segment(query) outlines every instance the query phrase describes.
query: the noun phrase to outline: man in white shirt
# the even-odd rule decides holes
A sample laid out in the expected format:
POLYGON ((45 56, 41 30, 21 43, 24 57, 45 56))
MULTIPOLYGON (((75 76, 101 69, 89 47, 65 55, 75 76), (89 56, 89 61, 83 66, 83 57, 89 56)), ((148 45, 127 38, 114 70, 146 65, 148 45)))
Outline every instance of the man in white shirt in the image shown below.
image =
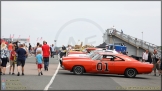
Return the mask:
POLYGON ((43 55, 42 46, 40 43, 36 50, 36 55, 38 51, 41 51, 41 55, 42 53, 43 55))
POLYGON ((55 50, 54 44, 52 44, 51 49, 51 58, 54 58, 54 54, 55 50))
POLYGON ((147 49, 143 54, 143 58, 142 56, 143 62, 148 62, 148 55, 149 51, 147 49))

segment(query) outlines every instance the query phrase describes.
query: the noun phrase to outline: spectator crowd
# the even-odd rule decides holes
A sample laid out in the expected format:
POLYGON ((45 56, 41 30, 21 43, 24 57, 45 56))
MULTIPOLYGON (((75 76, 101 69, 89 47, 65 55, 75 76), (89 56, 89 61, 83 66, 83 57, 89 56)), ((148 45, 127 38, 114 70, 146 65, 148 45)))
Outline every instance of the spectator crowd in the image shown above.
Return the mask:
POLYGON ((0 58, 1 56, 0 63, 0 75, 5 75, 6 73, 6 67, 8 62, 10 67, 9 70, 9 74, 12 75, 10 74, 14 75, 15 73, 15 66, 17 63, 17 76, 24 75, 25 75, 24 72, 24 68, 26 60, 28 57, 29 56, 35 56, 36 60, 36 62, 38 70, 38 76, 43 75, 43 73, 41 69, 43 68, 43 64, 44 66, 44 70, 47 71, 48 71, 49 63, 49 57, 50 55, 53 59, 54 57, 54 53, 56 52, 55 48, 53 44, 52 45, 51 47, 48 45, 46 41, 43 41, 43 45, 39 43, 34 47, 33 48, 29 42, 29 46, 25 45, 25 43, 23 43, 23 44, 18 41, 14 42, 10 42, 9 44, 3 41, 2 41, 0 45, 1 47, 0 53, 1 52, 0 58), (20 70, 21 69, 23 70, 20 70))
MULTIPOLYGON (((15 73, 15 66, 17 63, 17 76, 24 75, 24 68, 26 60, 30 54, 30 56, 33 56, 33 53, 36 59, 36 62, 38 70, 38 76, 43 75, 42 69, 44 64, 44 70, 47 71, 49 70, 49 57, 54 58, 55 53, 56 54, 59 54, 60 58, 67 55, 67 54, 72 48, 71 44, 66 47, 63 45, 58 52, 55 47, 53 43, 50 47, 47 43, 47 41, 43 41, 43 44, 37 43, 38 44, 34 47, 33 48, 29 42, 28 48, 27 45, 23 44, 18 41, 14 42, 11 42, 8 44, 7 44, 4 42, 3 41, 0 45, 1 47, 0 51, 1 53, 0 58, 1 56, 0 63, 0 73, 1 75, 5 75, 6 73, 6 66, 8 62, 10 65, 9 72, 10 76, 11 74, 14 75, 15 73), (22 69, 21 71, 19 70, 22 69)), ((154 76, 156 76, 157 72, 155 71, 158 71, 159 77, 162 73, 162 65, 161 58, 157 52, 156 48, 153 53, 149 52, 149 50, 146 50, 143 54, 142 58, 143 62, 148 62, 154 66, 153 68, 154 76)), ((61 66, 62 66, 62 62, 60 61, 61 66)), ((126 56, 129 53, 125 53, 126 56)))

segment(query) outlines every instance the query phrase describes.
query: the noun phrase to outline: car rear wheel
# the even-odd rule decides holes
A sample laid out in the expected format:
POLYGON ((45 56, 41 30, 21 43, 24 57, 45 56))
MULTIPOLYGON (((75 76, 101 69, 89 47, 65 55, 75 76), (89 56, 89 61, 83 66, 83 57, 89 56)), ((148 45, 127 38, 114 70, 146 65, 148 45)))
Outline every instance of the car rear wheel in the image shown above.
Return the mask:
POLYGON ((84 73, 84 68, 81 66, 75 66, 73 69, 73 73, 76 75, 80 75, 84 73))
POLYGON ((130 78, 134 78, 136 76, 137 72, 135 69, 129 68, 131 69, 126 69, 125 74, 126 77, 130 78))

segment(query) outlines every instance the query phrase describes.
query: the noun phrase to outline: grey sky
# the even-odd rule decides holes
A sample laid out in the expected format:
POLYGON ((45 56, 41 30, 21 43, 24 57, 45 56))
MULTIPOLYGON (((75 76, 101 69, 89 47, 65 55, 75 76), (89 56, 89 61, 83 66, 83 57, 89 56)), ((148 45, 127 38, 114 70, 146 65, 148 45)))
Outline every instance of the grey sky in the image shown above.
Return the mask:
MULTIPOLYGON (((32 45, 37 42, 37 38, 43 37, 43 40, 46 40, 50 44, 54 43, 55 36, 59 29, 67 22, 71 20, 81 18, 85 18, 91 20, 95 22, 100 26, 101 26, 104 31, 108 28, 115 26, 117 30, 123 30, 123 32, 130 35, 142 39, 142 30, 143 32, 143 38, 144 40, 157 45, 161 45, 161 2, 159 1, 117 1, 100 1, 96 2, 90 1, 1 1, 1 15, 2 19, 1 24, 2 28, 1 32, 1 36, 8 37, 12 34, 15 34, 15 38, 21 35, 21 38, 28 38, 30 34, 31 43, 32 45)), ((57 46, 67 45, 70 37, 73 37, 76 43, 79 39, 85 43, 85 38, 96 35, 96 37, 87 41, 91 42, 93 41, 97 42, 92 45, 100 45, 103 41, 102 37, 102 33, 96 26, 91 23, 84 21, 80 21, 76 22, 73 22, 63 29, 57 40, 57 46)))

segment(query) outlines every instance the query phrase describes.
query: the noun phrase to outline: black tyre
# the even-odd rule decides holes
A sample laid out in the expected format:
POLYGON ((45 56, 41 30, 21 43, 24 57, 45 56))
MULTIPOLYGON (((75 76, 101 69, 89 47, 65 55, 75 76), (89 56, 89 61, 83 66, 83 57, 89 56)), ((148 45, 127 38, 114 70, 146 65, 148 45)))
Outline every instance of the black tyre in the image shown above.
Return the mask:
POLYGON ((73 69, 73 73, 76 75, 82 75, 84 72, 84 68, 81 66, 75 66, 73 69))
POLYGON ((134 69, 131 68, 127 69, 126 68, 125 75, 125 76, 129 78, 133 78, 136 77, 137 73, 138 72, 134 69))

